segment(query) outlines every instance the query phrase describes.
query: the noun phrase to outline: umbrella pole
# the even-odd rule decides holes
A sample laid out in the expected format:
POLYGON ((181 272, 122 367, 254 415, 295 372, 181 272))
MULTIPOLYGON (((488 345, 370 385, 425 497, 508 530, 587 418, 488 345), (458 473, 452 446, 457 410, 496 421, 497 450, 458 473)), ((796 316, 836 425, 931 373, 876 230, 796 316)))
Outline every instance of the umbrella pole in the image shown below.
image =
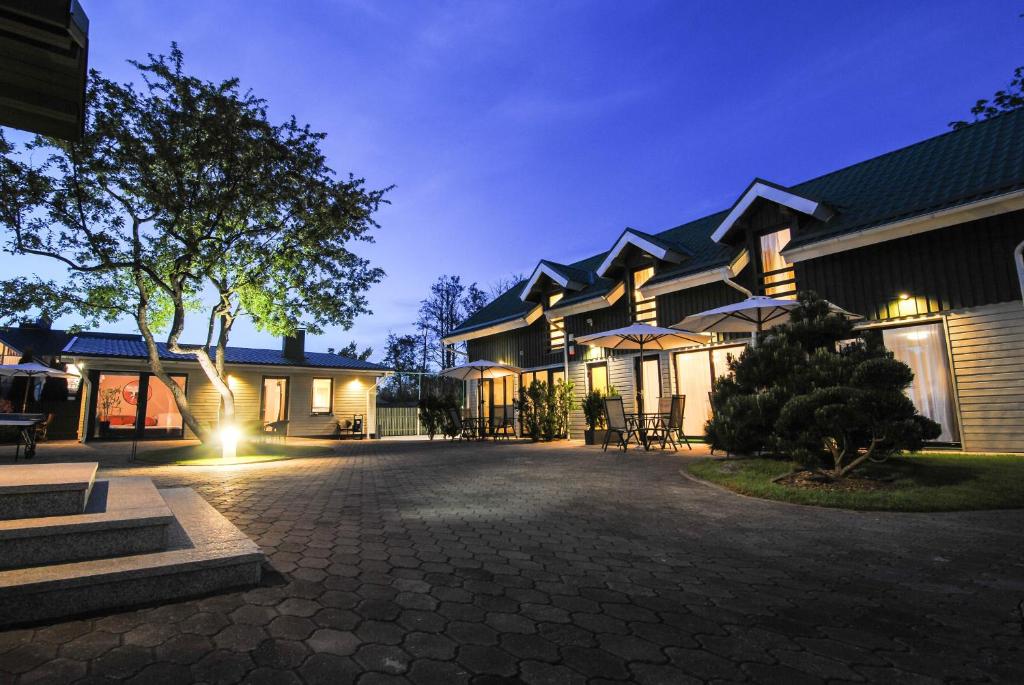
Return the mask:
POLYGON ((31 386, 34 377, 31 375, 26 375, 26 383, 25 390, 23 396, 23 401, 21 410, 23 414, 27 409, 27 402, 29 394, 29 390, 31 386))
POLYGON ((478 414, 479 436, 480 440, 484 438, 484 425, 483 410, 484 406, 483 391, 483 382, 484 372, 482 368, 480 371, 480 378, 478 386, 478 414))
POLYGON ((643 401, 644 365, 643 350, 643 341, 641 337, 639 347, 639 368, 638 372, 636 400, 637 400, 637 413, 642 416, 644 412, 643 401))

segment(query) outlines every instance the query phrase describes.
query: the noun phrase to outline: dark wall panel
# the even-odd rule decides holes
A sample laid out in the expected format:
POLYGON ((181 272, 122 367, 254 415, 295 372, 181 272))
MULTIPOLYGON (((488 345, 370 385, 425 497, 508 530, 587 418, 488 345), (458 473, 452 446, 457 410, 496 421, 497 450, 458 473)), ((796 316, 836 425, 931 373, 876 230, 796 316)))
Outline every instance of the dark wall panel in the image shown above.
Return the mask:
POLYGON ((745 296, 742 292, 722 282, 718 282, 663 295, 657 298, 658 324, 665 326, 673 326, 687 316, 702 311, 722 306, 743 300, 745 296))
POLYGON ((840 306, 873 319, 886 319, 911 314, 925 314, 1020 299, 1021 292, 1013 257, 1013 249, 1024 240, 1024 212, 1015 212, 802 262, 796 264, 797 285, 800 290, 812 290, 840 306))

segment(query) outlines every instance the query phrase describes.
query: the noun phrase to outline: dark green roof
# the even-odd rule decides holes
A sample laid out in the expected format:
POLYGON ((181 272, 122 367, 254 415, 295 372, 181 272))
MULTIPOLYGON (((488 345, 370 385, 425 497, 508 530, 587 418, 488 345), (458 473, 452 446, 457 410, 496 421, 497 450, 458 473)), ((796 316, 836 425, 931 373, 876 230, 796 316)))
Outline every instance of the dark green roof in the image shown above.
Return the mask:
MULTIPOLYGON (((801 231, 789 245, 795 247, 980 200, 1024 188, 1024 108, 928 139, 787 188, 798 194, 818 198, 836 212, 827 222, 814 221, 801 224, 801 231)), ((651 283, 726 265, 739 249, 712 241, 710 236, 727 215, 728 209, 654 234, 645 234, 690 256, 680 264, 655 276, 651 283)), ((523 316, 535 305, 519 300, 521 282, 466 321, 455 333, 465 332, 523 316)), ((615 284, 613 280, 595 276, 591 286, 563 298, 561 306, 603 295, 615 284)), ((565 266, 576 269, 594 271, 606 257, 606 252, 565 266)))

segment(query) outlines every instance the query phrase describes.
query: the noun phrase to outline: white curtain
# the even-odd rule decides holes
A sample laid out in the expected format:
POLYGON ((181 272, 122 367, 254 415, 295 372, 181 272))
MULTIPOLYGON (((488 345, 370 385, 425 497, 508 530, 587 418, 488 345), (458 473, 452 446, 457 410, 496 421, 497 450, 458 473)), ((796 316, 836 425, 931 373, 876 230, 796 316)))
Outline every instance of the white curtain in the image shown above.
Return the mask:
POLYGON ((711 375, 710 356, 708 350, 680 353, 675 356, 675 365, 678 393, 686 397, 683 427, 684 433, 689 436, 701 436, 704 432, 704 425, 711 417, 711 405, 708 397, 711 390, 711 375))
POLYGON ((264 403, 263 422, 269 423, 284 419, 284 413, 285 387, 286 381, 282 379, 264 379, 264 403))
POLYGON ((644 411, 646 413, 658 411, 658 400, 661 395, 661 381, 659 371, 659 363, 658 359, 645 359, 642 366, 643 372, 643 389, 644 411))
POLYGON ((959 441, 959 436, 952 393, 951 377, 944 336, 941 325, 936 323, 887 329, 883 331, 884 345, 898 360, 908 364, 914 373, 914 380, 907 393, 921 414, 941 424, 942 432, 937 440, 945 442, 959 441))

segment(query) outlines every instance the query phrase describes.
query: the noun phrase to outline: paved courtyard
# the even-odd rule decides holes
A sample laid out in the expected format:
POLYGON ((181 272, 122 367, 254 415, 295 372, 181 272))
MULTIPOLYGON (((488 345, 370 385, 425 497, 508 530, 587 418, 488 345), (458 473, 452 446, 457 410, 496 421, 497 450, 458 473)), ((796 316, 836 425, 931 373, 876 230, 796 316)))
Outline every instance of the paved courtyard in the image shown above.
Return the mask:
POLYGON ((102 475, 148 475, 161 486, 190 485, 262 546, 274 569, 259 588, 180 603, 0 633, 0 683, 60 682, 217 683, 494 683, 887 682, 985 681, 1024 682, 1024 511, 947 514, 865 514, 797 507, 742 498, 686 480, 678 472, 689 456, 631 451, 625 456, 574 445, 480 445, 403 442, 361 442, 336 445, 338 456, 229 468, 113 466, 102 475))

